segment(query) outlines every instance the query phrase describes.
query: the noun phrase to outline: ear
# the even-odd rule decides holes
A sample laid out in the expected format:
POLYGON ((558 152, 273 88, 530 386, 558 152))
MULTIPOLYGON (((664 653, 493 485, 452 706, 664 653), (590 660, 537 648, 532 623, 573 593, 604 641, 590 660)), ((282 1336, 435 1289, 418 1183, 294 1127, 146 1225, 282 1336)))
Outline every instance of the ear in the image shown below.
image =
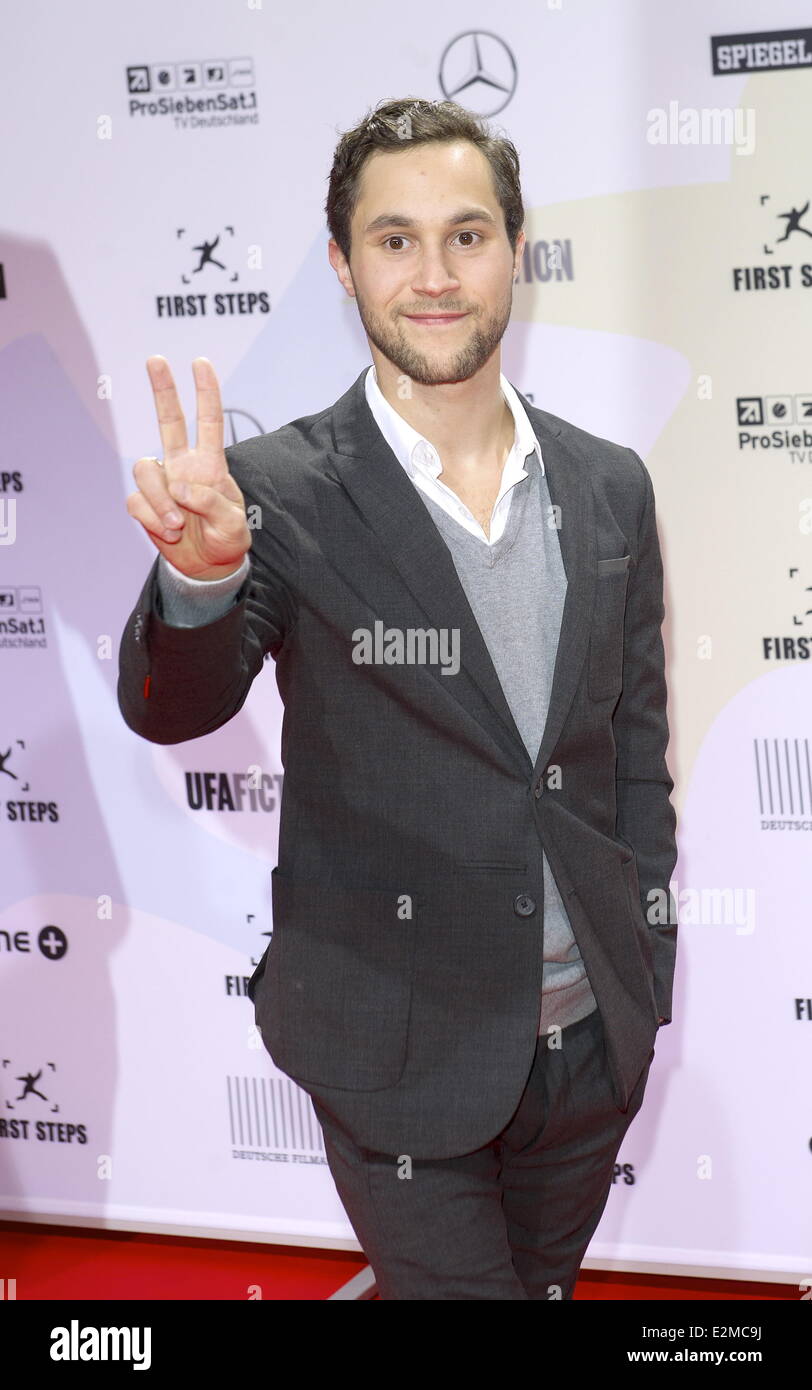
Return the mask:
POLYGON ((514 281, 518 280, 526 241, 524 230, 523 229, 518 233, 516 248, 514 255, 514 270, 513 277, 514 281))
POLYGON ((335 240, 331 237, 328 243, 328 257, 341 283, 348 295, 355 298, 355 292, 348 261, 335 240))

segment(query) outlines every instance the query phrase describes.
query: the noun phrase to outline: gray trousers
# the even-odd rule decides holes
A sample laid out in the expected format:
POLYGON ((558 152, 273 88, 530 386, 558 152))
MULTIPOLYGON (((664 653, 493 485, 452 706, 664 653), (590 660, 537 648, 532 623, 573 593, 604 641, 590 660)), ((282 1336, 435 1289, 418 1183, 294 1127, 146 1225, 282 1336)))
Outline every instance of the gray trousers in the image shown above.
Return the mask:
POLYGON ((547 1036, 540 1037, 525 1089, 510 1122, 486 1146, 453 1158, 412 1160, 410 1177, 402 1157, 361 1148, 320 1104, 312 1102, 323 1131, 327 1159, 340 1199, 375 1276, 381 1300, 571 1299, 583 1256, 606 1206, 620 1144, 642 1103, 653 1053, 642 1073, 624 1113, 617 1109, 612 1093, 600 1014, 598 1010, 562 1030, 559 1049, 547 1047, 547 1036))

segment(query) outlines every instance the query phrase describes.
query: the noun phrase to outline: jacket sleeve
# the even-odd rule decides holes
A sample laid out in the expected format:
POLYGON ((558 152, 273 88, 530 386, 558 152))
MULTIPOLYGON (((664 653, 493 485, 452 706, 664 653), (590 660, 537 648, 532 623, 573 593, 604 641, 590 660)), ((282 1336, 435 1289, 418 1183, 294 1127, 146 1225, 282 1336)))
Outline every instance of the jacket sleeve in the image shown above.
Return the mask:
POLYGON ((644 478, 644 504, 639 528, 636 562, 629 580, 625 619, 622 691, 613 718, 617 757, 617 833, 635 850, 643 915, 652 933, 655 999, 664 1022, 671 1022, 672 992, 678 928, 676 906, 669 884, 677 859, 676 814, 670 799, 674 784, 667 767, 666 752, 669 739, 664 652, 661 629, 664 616, 662 563, 657 531, 654 493, 651 478, 638 455, 629 449, 644 478))
POLYGON ((222 726, 242 708, 254 678, 261 669, 267 652, 275 657, 295 623, 297 558, 291 519, 282 506, 265 469, 240 467, 237 445, 225 449, 230 470, 243 494, 250 521, 259 519, 249 554, 250 570, 227 611, 210 621, 190 626, 176 626, 164 620, 157 555, 120 639, 117 695, 120 711, 129 728, 152 743, 175 744, 203 736, 222 726))

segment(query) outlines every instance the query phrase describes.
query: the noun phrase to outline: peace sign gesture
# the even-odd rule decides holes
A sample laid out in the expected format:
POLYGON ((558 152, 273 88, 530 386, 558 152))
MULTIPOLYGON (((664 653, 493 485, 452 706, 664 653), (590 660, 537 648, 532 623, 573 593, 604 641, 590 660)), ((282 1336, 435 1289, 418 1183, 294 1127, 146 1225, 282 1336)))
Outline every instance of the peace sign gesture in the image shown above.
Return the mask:
POLYGON ((163 462, 153 457, 141 457, 132 467, 138 490, 127 497, 128 514, 140 522, 162 555, 184 574, 195 579, 220 579, 238 570, 251 543, 243 495, 229 471, 224 451, 223 415, 218 381, 211 363, 201 356, 192 362, 197 398, 197 437, 194 449, 189 446, 185 423, 172 373, 165 357, 155 355, 147 359, 147 368, 153 391, 164 456, 163 462))

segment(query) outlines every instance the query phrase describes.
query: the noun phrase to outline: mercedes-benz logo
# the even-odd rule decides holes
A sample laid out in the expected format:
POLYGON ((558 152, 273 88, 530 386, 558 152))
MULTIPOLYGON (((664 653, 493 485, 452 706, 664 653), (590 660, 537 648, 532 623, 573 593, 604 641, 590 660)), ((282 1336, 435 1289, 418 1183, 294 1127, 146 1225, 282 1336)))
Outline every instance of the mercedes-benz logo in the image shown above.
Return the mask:
POLYGON ((446 99, 455 101, 483 117, 491 116, 502 110, 509 102, 516 88, 517 76, 516 62, 510 49, 500 37, 487 31, 468 31, 451 40, 443 52, 438 75, 439 84, 446 99))
POLYGON ((257 419, 247 411, 234 408, 225 408, 223 412, 224 424, 224 444, 232 445, 265 432, 257 419), (243 423, 248 421, 248 427, 243 423))

